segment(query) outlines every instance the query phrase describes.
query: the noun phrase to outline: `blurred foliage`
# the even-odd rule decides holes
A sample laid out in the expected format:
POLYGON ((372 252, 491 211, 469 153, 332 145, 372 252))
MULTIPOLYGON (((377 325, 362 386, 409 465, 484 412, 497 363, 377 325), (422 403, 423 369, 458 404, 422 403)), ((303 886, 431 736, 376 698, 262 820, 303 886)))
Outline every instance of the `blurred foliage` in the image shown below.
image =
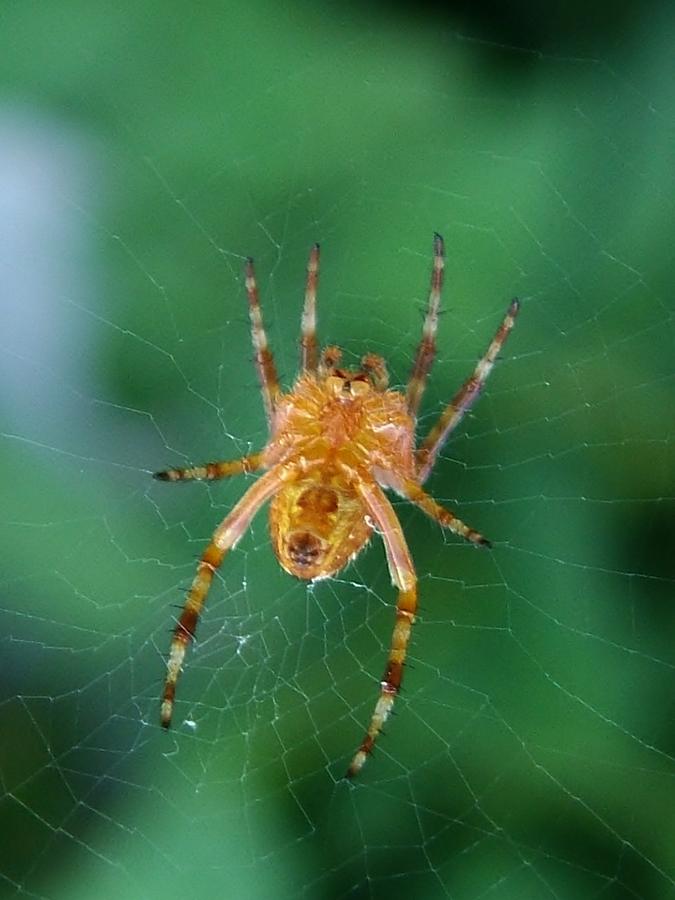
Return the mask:
POLYGON ((0 239, 7 307, 1 377, 3 682, 0 697, 0 893, 47 897, 342 897, 643 898, 675 898, 672 689, 673 549, 673 36, 675 20, 669 4, 555 7, 375 4, 28 4, 4 4, 0 40, 0 239), (244 256, 255 256, 268 329, 286 385, 294 378, 306 256, 312 241, 322 241, 321 338, 344 347, 351 362, 368 349, 386 355, 397 386, 407 379, 425 299, 433 230, 445 235, 449 258, 438 358, 423 407, 423 432, 483 350, 513 294, 524 299, 519 324, 482 400, 443 454, 429 489, 496 542, 490 555, 459 545, 402 503, 396 503, 421 577, 421 608, 403 695, 378 751, 353 787, 340 779, 371 711, 390 635, 394 597, 379 541, 338 579, 306 588, 278 570, 261 517, 224 566, 179 688, 178 715, 189 722, 166 736, 156 722, 169 627, 204 541, 249 482, 176 487, 152 483, 148 474, 164 465, 238 456, 266 439, 252 363, 241 271, 244 256))

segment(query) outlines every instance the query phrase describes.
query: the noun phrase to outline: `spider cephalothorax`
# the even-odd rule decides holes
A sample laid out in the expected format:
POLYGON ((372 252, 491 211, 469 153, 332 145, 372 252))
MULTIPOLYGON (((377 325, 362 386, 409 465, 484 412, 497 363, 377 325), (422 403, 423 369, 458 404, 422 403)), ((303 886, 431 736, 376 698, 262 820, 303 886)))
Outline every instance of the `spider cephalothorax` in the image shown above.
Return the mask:
POLYGON ((262 451, 235 461, 217 462, 189 469, 170 469, 154 475, 161 480, 217 479, 244 472, 266 470, 219 525, 202 557, 173 636, 161 709, 161 725, 170 726, 177 680, 215 571, 227 553, 241 537, 258 509, 269 499, 272 546, 281 565, 288 573, 307 580, 327 577, 341 570, 362 548, 375 529, 382 535, 393 584, 399 589, 392 643, 378 699, 368 730, 347 771, 350 778, 360 771, 389 713, 401 683, 404 660, 417 605, 416 574, 401 527, 383 488, 391 489, 417 505, 440 524, 474 544, 487 545, 486 539, 438 503, 421 488, 443 444, 478 396, 515 321, 520 304, 513 299, 500 326, 470 378, 459 389, 419 447, 415 449, 415 425, 418 408, 433 358, 443 272, 443 240, 436 234, 429 301, 421 339, 406 394, 389 389, 385 360, 371 353, 363 358, 360 370, 340 369, 341 350, 327 346, 319 356, 316 338, 316 292, 320 248, 316 244, 310 253, 301 334, 301 373, 290 393, 282 394, 263 325, 252 260, 247 260, 246 281, 255 357, 270 431, 270 439, 262 451))

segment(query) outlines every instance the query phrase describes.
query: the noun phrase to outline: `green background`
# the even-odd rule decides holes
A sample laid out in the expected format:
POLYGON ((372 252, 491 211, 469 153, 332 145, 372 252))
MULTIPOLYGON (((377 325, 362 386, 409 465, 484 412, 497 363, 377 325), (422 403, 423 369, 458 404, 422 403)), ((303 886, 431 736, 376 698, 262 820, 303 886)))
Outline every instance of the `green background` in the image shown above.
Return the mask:
POLYGON ((0 894, 55 898, 291 897, 548 898, 675 898, 673 755, 673 427, 674 17, 668 4, 551 8, 523 3, 479 16, 471 8, 336 4, 27 3, 5 3, 0 12, 1 458, 0 894), (463 546, 401 502, 396 503, 420 576, 421 607, 402 696, 376 753, 353 786, 341 779, 373 706, 390 636, 394 597, 379 540, 337 578, 308 587, 280 572, 261 515, 222 569, 180 683, 175 728, 168 736, 158 727, 158 702, 171 624, 208 535, 251 481, 173 486, 151 481, 155 468, 240 455, 265 443, 265 423, 251 359, 242 276, 243 257, 255 256, 266 320, 285 386, 293 383, 307 249, 321 241, 320 328, 323 340, 343 346, 350 362, 368 350, 386 355, 396 386, 405 384, 421 322, 434 230, 443 233, 449 254, 438 357, 422 410, 422 432, 472 368, 514 294, 522 298, 521 317, 484 396, 444 451, 428 488, 494 541, 490 554, 463 546))

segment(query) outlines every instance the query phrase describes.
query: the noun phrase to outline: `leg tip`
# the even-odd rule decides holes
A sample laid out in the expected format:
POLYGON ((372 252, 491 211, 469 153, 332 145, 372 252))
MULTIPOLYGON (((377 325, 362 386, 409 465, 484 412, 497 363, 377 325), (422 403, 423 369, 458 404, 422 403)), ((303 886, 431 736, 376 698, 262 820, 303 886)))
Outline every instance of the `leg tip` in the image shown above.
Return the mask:
POLYGON ((160 713, 160 722, 161 726, 164 730, 168 730, 170 727, 172 718, 173 704, 169 701, 164 700, 162 703, 160 713))
POLYGON ((365 751, 359 750, 355 755, 345 774, 345 778, 348 780, 353 780, 358 775, 366 761, 367 755, 365 751))

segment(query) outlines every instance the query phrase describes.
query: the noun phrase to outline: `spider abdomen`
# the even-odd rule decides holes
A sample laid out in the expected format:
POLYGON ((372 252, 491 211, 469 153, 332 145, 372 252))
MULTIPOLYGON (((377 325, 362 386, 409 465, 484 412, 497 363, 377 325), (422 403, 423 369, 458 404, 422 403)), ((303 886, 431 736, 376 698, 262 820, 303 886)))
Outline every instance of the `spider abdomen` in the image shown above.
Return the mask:
POLYGON ((370 537, 372 530, 365 517, 365 511, 358 495, 338 470, 309 472, 306 477, 284 486, 271 500, 269 518, 273 549, 282 567, 293 576, 306 580, 330 576, 341 570, 361 549, 370 537))

